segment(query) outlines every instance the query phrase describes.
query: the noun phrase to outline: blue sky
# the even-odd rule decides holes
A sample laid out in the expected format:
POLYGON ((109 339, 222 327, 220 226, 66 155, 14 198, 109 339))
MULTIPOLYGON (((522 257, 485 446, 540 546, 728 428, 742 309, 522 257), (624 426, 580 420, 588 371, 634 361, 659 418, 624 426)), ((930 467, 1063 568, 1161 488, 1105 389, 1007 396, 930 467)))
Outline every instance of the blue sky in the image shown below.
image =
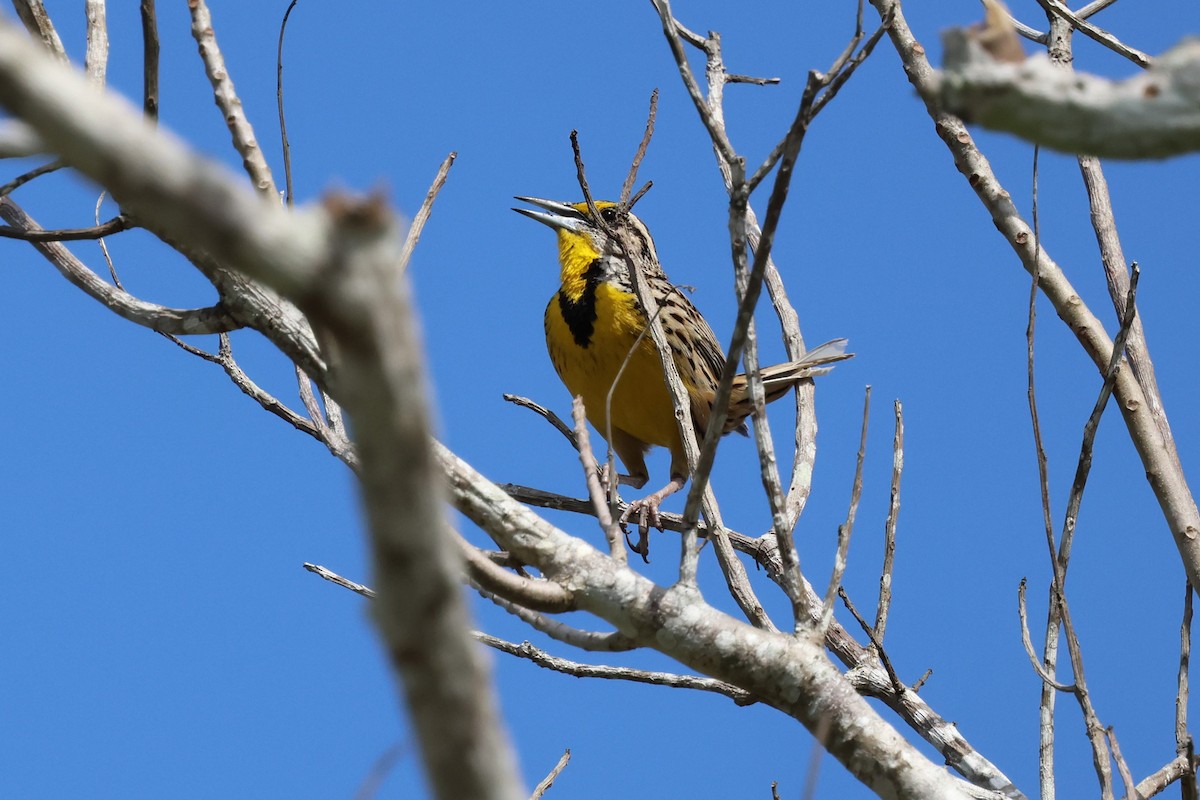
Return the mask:
MULTIPOLYGON (((306 560, 365 582, 369 577, 352 480, 326 450, 245 399, 217 368, 116 317, 69 285, 30 248, 3 245, 7 432, 0 474, 6 568, 0 591, 0 795, 25 798, 174 796, 350 797, 389 747, 404 746, 378 797, 422 796, 419 762, 361 599, 303 571, 306 560)), ((893 398, 905 403, 907 450, 888 653, 906 682, 934 669, 922 695, 1030 795, 1036 792, 1037 683, 1018 639, 1016 584, 1028 575, 1034 620, 1043 613, 1048 574, 1025 392, 1024 332, 1029 279, 952 163, 886 40, 808 134, 775 251, 810 344, 845 335, 858 357, 819 382, 819 455, 812 500, 797 532, 805 572, 822 587, 850 492, 865 384, 874 390, 865 486, 845 584, 861 609, 874 607, 888 492, 893 398)), ((540 314, 558 278, 551 233, 510 211, 513 195, 578 198, 567 133, 578 128, 596 196, 616 195, 642 130, 650 90, 661 89, 657 132, 640 175, 656 184, 638 206, 672 279, 698 287, 693 299, 724 341, 734 318, 723 192, 708 145, 648 4, 402 4, 300 0, 285 49, 288 114, 298 201, 312 201, 327 189, 385 187, 402 213, 414 213, 447 152, 460 154, 410 267, 424 327, 440 437, 491 478, 582 495, 575 455, 542 420, 501 401, 504 391, 530 396, 566 415, 570 403, 545 354, 540 314)), ((572 679, 499 655, 493 659, 504 711, 531 787, 569 746, 575 755, 548 797, 769 796, 770 781, 797 798, 808 771, 811 737, 779 712, 683 691, 572 679)), ((1123 425, 1113 412, 1102 422, 1068 585, 1095 703, 1140 780, 1174 756, 1173 701, 1184 572, 1123 425)), ((1200 463, 1194 249, 1197 158, 1106 166, 1126 255, 1144 269, 1138 301, 1185 469, 1200 463)), ((784 79, 780 87, 729 87, 726 112, 733 143, 756 163, 791 120, 808 68, 826 69, 853 28, 853 6, 691 2, 675 11, 693 30, 720 30, 730 71, 784 79)), ((1046 303, 1039 303, 1038 386, 1056 521, 1061 519, 1085 421, 1100 384, 1091 364, 1046 303)), ((274 91, 275 43, 284 3, 211 1, 218 38, 251 120, 282 185, 274 91)), ((1096 313, 1115 329, 1074 160, 1043 153, 1039 193, 1043 242, 1096 313)), ((236 167, 180 3, 161 3, 162 120, 199 150, 236 167)), ((212 287, 163 245, 136 231, 108 241, 125 286, 146 299, 180 307, 212 303, 212 287)), ((755 536, 769 525, 752 443, 735 437, 723 442, 713 482, 730 527, 755 536)), ((1117 4, 1096 21, 1152 55, 1200 26, 1194 3, 1117 4)), ((15 195, 46 227, 89 225, 96 189, 57 175, 15 195)), ((135 3, 111 4, 112 86, 138 97, 141 43, 135 3)), ((648 652, 597 659, 544 640, 485 602, 475 603, 479 628, 516 641, 528 638, 561 656, 669 670, 671 663, 648 652)), ((233 336, 238 361, 262 385, 298 407, 290 366, 254 333, 233 336)), ((1023 212, 1030 208, 1031 147, 978 131, 979 144, 1023 212)), ((1077 711, 1060 698, 1060 786, 1092 787, 1094 781, 1077 711)), ((909 21, 937 63, 939 29, 976 19, 975 4, 908 4, 909 21)), ((819 772, 818 798, 871 796, 828 757, 819 772)), ((78 3, 48 2, 71 53, 81 59, 83 15, 78 3)), ((676 535, 657 534, 647 574, 663 584, 673 580, 676 535)), ((1076 66, 1115 76, 1134 67, 1081 39, 1076 66)), ((554 522, 599 544, 591 519, 555 513, 554 522)), ((714 563, 701 570, 708 600, 729 609, 714 563)), ((783 357, 770 313, 763 311, 764 362, 783 357)), ((761 574, 758 590, 780 621, 786 605, 761 574)), ((786 401, 772 411, 777 441, 789 439, 786 401)), ((84 242, 71 249, 100 270, 99 248, 84 242)), ((662 453, 649 461, 654 482, 666 476, 662 453)), ((1013 9, 1032 24, 1038 8, 1030 1, 1013 9)))

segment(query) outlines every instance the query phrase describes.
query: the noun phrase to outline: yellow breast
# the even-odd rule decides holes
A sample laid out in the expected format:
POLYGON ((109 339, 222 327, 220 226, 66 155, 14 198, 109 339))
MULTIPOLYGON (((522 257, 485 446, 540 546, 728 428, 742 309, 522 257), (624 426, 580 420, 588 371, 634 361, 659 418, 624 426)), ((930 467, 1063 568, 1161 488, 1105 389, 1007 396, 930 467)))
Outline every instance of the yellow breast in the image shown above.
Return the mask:
POLYGON ((593 286, 594 296, 580 298, 575 305, 561 298, 566 296, 557 292, 546 308, 545 325, 548 351, 558 374, 571 393, 583 397, 588 419, 603 436, 609 437, 609 424, 648 445, 664 446, 676 450, 681 448, 671 400, 657 351, 649 335, 644 336, 634 352, 634 344, 645 323, 633 296, 608 283, 601 282, 593 286), (568 316, 586 313, 588 304, 594 311, 589 337, 580 342, 583 327, 578 319, 573 319, 574 325, 568 323, 568 316))

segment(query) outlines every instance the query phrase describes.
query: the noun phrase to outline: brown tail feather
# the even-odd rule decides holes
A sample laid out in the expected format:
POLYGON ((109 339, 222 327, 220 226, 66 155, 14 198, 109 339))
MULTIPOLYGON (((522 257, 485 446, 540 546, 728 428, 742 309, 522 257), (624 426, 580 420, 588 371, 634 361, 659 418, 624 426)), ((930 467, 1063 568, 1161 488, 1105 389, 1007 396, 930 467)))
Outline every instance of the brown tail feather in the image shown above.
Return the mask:
MULTIPOLYGON (((852 358, 854 354, 844 352, 848 343, 846 339, 836 339, 811 349, 801 359, 760 369, 764 386, 766 402, 771 402, 781 397, 801 380, 828 373, 832 368, 832 364, 852 358)), ((748 382, 745 374, 739 374, 734 379, 725 431, 744 430, 744 421, 753 411, 753 405, 748 395, 748 382)))

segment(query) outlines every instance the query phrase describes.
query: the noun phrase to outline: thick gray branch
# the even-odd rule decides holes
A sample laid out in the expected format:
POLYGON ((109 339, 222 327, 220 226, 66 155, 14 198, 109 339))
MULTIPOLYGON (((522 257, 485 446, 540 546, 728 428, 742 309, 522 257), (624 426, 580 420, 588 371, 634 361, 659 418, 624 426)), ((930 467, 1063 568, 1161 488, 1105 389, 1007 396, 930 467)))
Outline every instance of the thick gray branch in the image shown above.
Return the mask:
POLYGON ((380 202, 329 201, 325 208, 290 213, 271 199, 257 198, 243 182, 222 167, 198 158, 176 139, 153 129, 129 103, 89 87, 80 74, 51 60, 9 23, 0 19, 0 103, 31 126, 63 160, 103 186, 159 236, 208 255, 289 297, 327 332, 329 346, 339 354, 335 371, 325 376, 354 422, 361 461, 361 489, 370 531, 380 597, 375 609, 380 632, 402 683, 432 785, 437 797, 512 800, 524 796, 509 747, 501 728, 486 666, 470 637, 465 602, 459 586, 461 567, 452 541, 442 534, 444 522, 425 406, 421 358, 406 285, 396 274, 401 242, 394 218, 380 202))
POLYGON ((945 49, 944 70, 932 79, 931 87, 944 111, 987 128, 1004 131, 1055 150, 1094 156, 1127 159, 1162 158, 1200 150, 1200 39, 1187 39, 1156 59, 1146 70, 1121 81, 1058 69, 1044 53, 1035 55, 1020 63, 997 62, 963 29, 951 29, 943 35, 945 49))

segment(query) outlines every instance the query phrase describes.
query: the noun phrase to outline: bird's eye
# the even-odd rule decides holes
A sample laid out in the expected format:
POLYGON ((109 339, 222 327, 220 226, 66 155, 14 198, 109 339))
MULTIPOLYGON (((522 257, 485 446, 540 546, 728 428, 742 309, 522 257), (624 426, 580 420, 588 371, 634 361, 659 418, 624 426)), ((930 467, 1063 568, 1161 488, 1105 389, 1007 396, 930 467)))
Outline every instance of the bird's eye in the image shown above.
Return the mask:
POLYGON ((615 222, 617 215, 617 211, 616 207, 606 207, 600 211, 601 217, 607 222, 615 222))

